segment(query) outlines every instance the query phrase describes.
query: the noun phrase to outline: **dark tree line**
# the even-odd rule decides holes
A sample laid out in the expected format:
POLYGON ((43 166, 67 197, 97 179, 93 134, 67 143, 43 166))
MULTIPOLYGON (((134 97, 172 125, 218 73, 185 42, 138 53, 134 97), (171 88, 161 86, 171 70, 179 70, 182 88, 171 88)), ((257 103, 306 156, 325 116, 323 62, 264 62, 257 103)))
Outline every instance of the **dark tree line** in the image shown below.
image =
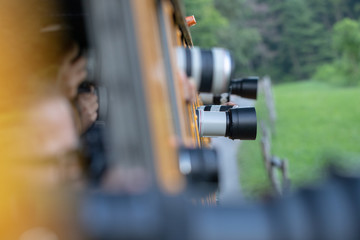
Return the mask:
POLYGON ((360 2, 356 0, 185 0, 186 11, 188 15, 195 15, 198 21, 197 25, 191 28, 195 44, 205 47, 220 46, 232 49, 237 65, 237 76, 270 74, 276 82, 310 79, 321 66, 333 62, 339 55, 333 40, 335 24, 347 18, 357 21, 360 16, 360 2))

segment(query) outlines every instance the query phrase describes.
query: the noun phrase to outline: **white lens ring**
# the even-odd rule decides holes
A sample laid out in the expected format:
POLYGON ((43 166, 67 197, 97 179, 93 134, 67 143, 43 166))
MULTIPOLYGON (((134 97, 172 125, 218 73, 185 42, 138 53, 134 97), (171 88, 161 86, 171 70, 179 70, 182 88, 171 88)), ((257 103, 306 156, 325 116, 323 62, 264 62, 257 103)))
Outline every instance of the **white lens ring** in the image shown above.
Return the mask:
POLYGON ((177 47, 176 49, 177 63, 179 69, 185 73, 186 73, 186 64, 185 49, 181 47, 177 47))
POLYGON ((213 80, 212 93, 215 94, 220 94, 228 91, 229 81, 230 83, 231 67, 231 60, 229 52, 227 50, 220 48, 214 48, 212 49, 214 62, 213 76, 213 80))
POLYGON ((192 67, 192 76, 196 85, 196 88, 199 89, 201 82, 201 75, 202 65, 201 56, 201 52, 200 48, 196 47, 195 47, 191 49, 192 67))
POLYGON ((202 111, 203 110, 199 111, 199 117, 202 116, 199 120, 200 135, 203 137, 208 137, 225 136, 226 132, 227 123, 226 118, 226 112, 220 112, 202 111))

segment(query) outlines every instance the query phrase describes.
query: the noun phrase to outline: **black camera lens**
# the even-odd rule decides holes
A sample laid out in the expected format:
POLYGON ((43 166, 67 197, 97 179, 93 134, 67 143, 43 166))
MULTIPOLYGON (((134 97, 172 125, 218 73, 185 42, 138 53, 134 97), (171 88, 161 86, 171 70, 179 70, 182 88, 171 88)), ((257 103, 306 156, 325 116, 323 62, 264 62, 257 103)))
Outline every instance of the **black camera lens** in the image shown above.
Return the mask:
POLYGON ((219 169, 217 154, 214 149, 200 148, 181 148, 179 151, 179 166, 181 173, 185 175, 190 181, 199 183, 201 182, 214 183, 218 183, 218 179, 219 169))
POLYGON ((228 50, 220 48, 214 48, 207 50, 196 47, 190 49, 178 47, 177 50, 177 60, 179 68, 185 72, 187 76, 193 78, 199 92, 210 92, 216 94, 220 94, 228 91, 230 81, 234 66, 234 63, 228 50))
POLYGON ((230 139, 251 140, 255 140, 257 133, 257 120, 255 108, 251 107, 244 108, 232 108, 225 112, 215 111, 205 111, 202 109, 197 109, 197 117, 200 137, 214 137, 218 136, 229 137, 230 139))
POLYGON ((253 99, 257 99, 258 82, 259 78, 257 77, 246 77, 248 78, 238 79, 232 80, 230 84, 230 90, 231 94, 237 95, 242 97, 245 98, 253 99))
POLYGON ((227 113, 229 114, 229 122, 227 131, 226 136, 232 139, 250 140, 254 140, 256 139, 257 131, 257 120, 255 108, 249 107, 251 108, 234 108, 230 109, 227 113))

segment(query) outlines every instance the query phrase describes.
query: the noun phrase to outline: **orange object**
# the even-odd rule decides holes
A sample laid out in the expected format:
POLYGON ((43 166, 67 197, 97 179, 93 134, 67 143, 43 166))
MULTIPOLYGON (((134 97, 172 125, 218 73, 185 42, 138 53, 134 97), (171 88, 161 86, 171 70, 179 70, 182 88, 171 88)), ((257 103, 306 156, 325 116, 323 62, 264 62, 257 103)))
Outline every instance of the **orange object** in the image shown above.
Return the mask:
POLYGON ((196 25, 196 20, 194 16, 194 15, 190 16, 187 16, 185 19, 188 26, 189 27, 196 25))

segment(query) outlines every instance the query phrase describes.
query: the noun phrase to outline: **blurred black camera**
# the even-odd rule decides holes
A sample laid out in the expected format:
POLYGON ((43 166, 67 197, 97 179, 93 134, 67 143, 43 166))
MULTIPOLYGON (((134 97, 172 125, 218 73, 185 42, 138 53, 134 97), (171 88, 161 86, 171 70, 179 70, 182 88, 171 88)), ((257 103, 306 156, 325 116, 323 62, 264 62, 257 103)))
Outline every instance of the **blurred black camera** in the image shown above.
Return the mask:
POLYGON ((219 175, 219 165, 218 158, 216 150, 207 148, 194 148, 182 147, 178 150, 179 162, 179 169, 182 174, 186 177, 188 189, 193 190, 192 193, 199 194, 203 194, 207 195, 211 192, 216 191, 218 187, 219 175))

